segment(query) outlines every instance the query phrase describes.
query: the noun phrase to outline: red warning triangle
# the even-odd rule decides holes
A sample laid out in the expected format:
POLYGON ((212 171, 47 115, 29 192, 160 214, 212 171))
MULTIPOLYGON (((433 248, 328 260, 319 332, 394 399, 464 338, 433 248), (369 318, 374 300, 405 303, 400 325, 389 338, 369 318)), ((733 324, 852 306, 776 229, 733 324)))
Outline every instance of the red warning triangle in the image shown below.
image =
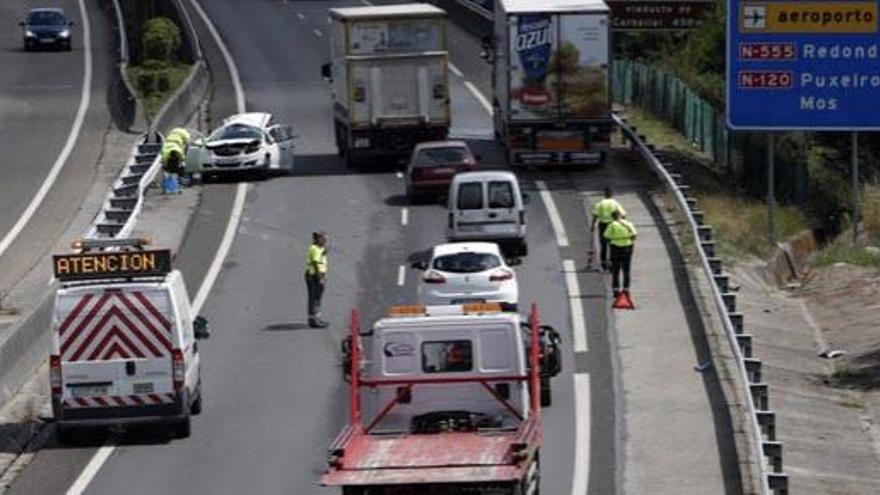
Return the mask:
POLYGON ((619 292, 613 303, 612 307, 615 309, 621 309, 634 310, 635 308, 634 304, 629 294, 628 289, 623 291, 619 292))

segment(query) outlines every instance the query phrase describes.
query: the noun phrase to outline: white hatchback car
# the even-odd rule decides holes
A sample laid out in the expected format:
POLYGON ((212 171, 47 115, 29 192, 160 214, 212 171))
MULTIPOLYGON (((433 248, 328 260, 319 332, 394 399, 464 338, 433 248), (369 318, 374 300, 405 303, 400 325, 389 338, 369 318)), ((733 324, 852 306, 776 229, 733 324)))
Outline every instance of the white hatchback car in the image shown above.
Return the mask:
POLYGON ((516 305, 518 301, 518 285, 515 273, 503 256, 497 244, 484 242, 440 244, 434 247, 430 261, 415 263, 414 267, 425 271, 418 289, 419 300, 422 304, 432 305, 461 304, 475 302, 500 302, 516 305))
POLYGON ((213 175, 237 171, 250 171, 264 175, 273 172, 290 172, 294 167, 294 140, 297 136, 290 127, 274 124, 272 115, 263 111, 233 115, 225 119, 220 127, 216 129, 206 138, 194 141, 189 147, 186 161, 187 171, 213 175))

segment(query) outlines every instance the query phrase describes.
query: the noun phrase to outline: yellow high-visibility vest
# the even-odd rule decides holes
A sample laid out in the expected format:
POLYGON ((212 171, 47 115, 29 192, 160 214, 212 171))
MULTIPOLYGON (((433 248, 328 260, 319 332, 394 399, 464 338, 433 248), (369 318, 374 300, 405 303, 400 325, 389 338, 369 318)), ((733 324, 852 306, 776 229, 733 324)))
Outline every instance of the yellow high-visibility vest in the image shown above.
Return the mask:
POLYGON ((316 244, 311 244, 307 252, 306 269, 306 273, 310 275, 321 274, 326 274, 328 265, 327 259, 326 248, 319 246, 316 244))
POLYGON ((611 223, 613 220, 613 214, 615 211, 619 211, 621 215, 625 215, 626 213, 621 204, 613 198, 605 198, 595 204, 592 213, 594 217, 598 219, 599 222, 604 223, 611 223))
POLYGON ((619 219, 610 223, 603 234, 604 238, 610 242, 613 246, 622 247, 632 246, 637 233, 636 229, 631 222, 623 219, 619 219))

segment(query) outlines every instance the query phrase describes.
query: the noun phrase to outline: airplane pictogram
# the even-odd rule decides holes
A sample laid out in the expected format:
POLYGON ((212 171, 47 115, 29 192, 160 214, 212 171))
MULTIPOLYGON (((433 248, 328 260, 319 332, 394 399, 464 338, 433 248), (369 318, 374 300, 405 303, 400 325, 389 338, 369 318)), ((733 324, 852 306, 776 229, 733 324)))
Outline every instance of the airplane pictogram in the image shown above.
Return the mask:
POLYGON ((743 26, 747 29, 762 29, 766 28, 766 6, 745 6, 743 10, 743 26))

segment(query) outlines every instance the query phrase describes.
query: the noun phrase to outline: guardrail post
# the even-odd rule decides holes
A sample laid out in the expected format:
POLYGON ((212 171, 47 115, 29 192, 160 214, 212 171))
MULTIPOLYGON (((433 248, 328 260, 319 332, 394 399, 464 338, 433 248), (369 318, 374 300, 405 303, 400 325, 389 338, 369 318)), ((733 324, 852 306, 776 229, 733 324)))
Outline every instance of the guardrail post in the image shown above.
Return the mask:
POLYGON ((759 359, 751 358, 744 358, 743 361, 747 373, 749 374, 750 380, 753 383, 762 383, 762 363, 759 359))
POLYGON ((698 227, 698 234, 702 242, 703 241, 711 241, 713 237, 714 230, 711 225, 702 225, 698 227))
POLYGON ((788 495, 788 478, 787 474, 781 473, 768 473, 767 478, 768 484, 770 489, 774 491, 778 495, 788 495))
POLYGON ((706 256, 710 258, 715 256, 715 241, 710 240, 708 241, 701 241, 700 244, 706 256))
POLYGON ((775 426, 776 416, 774 411, 756 411, 756 416, 759 424, 762 428, 768 440, 772 441, 776 441, 776 430, 775 426))
POLYGON ((685 197, 686 202, 689 210, 692 211, 696 211, 697 209, 697 199, 693 197, 685 197))
POLYGON ((732 312, 728 314, 733 327, 736 334, 742 334, 744 330, 744 318, 742 313, 736 312, 732 312))
POLYGON ((711 269, 712 273, 715 275, 721 274, 722 270, 722 260, 719 258, 707 256, 707 259, 711 269))
POLYGON ((767 384, 763 383, 751 383, 749 386, 755 406, 759 410, 769 410, 769 388, 767 384))
POLYGON ((736 312, 736 294, 728 292, 721 293, 721 296, 726 308, 728 313, 736 312))
POLYGON ((749 358, 753 358, 753 336, 749 334, 737 334, 736 337, 737 342, 739 345, 741 350, 744 357, 749 358))
POLYGON ((769 459, 773 467, 774 472, 778 473, 782 472, 783 466, 783 448, 781 442, 771 441, 764 441, 762 445, 764 453, 769 459))
POLYGON ((729 291, 729 278, 730 278, 728 274, 718 274, 712 276, 718 289, 720 293, 725 293, 729 291))
POLYGON ((691 215, 697 225, 702 225, 704 222, 704 213, 700 210, 692 210, 691 215))

